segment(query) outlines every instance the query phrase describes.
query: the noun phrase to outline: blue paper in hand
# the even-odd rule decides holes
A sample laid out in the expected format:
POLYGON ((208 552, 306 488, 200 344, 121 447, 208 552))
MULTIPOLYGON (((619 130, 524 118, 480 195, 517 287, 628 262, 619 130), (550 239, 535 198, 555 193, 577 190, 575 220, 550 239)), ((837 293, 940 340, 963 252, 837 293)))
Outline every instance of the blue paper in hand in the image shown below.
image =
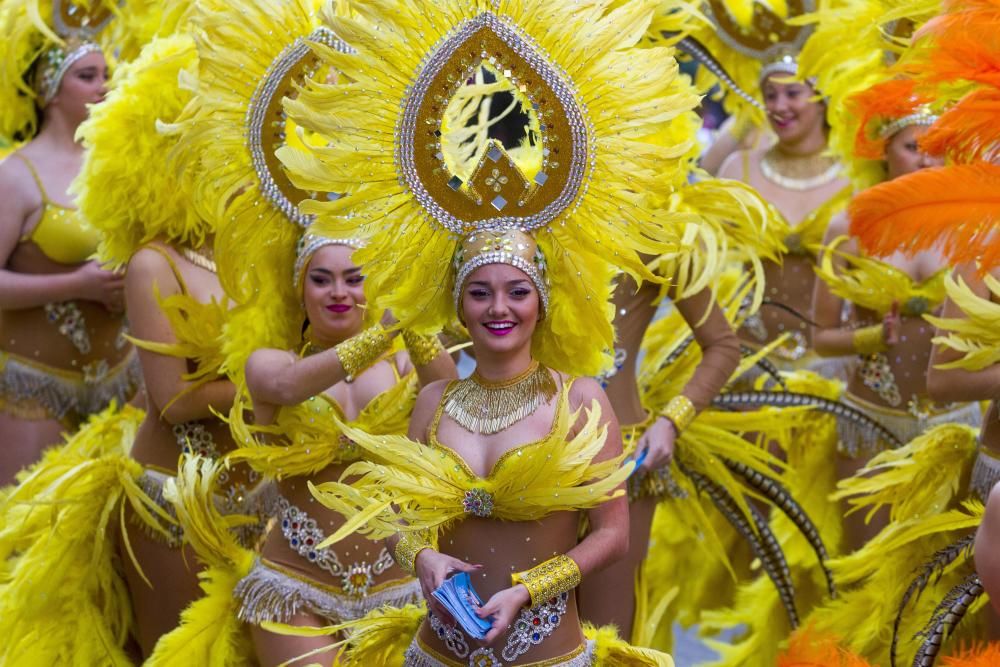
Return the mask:
POLYGON ((435 598, 453 617, 467 635, 477 639, 483 639, 492 627, 492 619, 482 619, 476 615, 476 608, 480 607, 483 603, 473 587, 468 573, 461 572, 445 580, 432 594, 435 598))
MULTIPOLYGON (((638 456, 635 460, 635 466, 630 474, 630 476, 634 475, 646 458, 648 454, 648 446, 640 452, 638 456)), ((632 460, 630 456, 625 462, 632 460)))

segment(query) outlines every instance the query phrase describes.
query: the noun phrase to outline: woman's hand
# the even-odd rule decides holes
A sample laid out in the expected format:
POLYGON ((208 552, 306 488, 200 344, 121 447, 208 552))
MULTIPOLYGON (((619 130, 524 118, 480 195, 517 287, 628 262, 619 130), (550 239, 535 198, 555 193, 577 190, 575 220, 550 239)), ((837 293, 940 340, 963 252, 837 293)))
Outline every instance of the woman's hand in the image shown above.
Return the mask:
POLYGON ((530 605, 530 594, 525 586, 520 584, 497 592, 481 607, 475 612, 482 620, 493 616, 492 627, 483 640, 485 644, 491 644, 502 634, 510 628, 522 608, 530 605))
POLYGON ((122 311, 124 306, 124 274, 105 270, 96 261, 89 261, 74 271, 79 285, 78 290, 79 298, 104 304, 109 311, 117 313, 122 311))
POLYGON ((882 324, 883 328, 883 338, 887 346, 891 347, 897 345, 900 340, 901 319, 898 302, 894 302, 889 312, 884 316, 882 324))
POLYGON ((644 472, 655 470, 669 464, 674 454, 677 431, 672 421, 661 416, 649 427, 639 440, 633 457, 637 458, 643 450, 648 450, 647 456, 639 468, 644 472))
POLYGON ((414 564, 415 571, 421 586, 422 593, 431 611, 443 621, 453 625, 454 621, 450 613, 439 604, 432 594, 444 581, 451 574, 457 572, 466 572, 472 574, 481 570, 483 566, 470 564, 456 558, 443 554, 430 548, 422 549, 417 555, 414 564))

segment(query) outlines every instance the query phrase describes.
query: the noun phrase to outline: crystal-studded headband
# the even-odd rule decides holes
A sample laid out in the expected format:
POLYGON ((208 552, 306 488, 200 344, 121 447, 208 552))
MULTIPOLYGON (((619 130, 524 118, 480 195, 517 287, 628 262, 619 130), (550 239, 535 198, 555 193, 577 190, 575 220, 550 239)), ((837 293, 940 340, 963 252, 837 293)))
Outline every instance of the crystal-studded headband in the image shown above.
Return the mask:
POLYGON ((38 77, 37 81, 39 95, 43 106, 51 102, 57 93, 66 74, 75 63, 91 53, 101 53, 100 45, 90 41, 85 41, 68 50, 56 44, 48 49, 40 56, 38 77))
POLYGON ((888 139, 905 128, 911 126, 929 126, 934 124, 938 120, 939 116, 932 114, 928 109, 924 108, 908 115, 891 121, 882 126, 879 130, 878 134, 881 139, 888 139))
POLYGON ((794 55, 785 51, 779 55, 773 60, 764 64, 761 69, 758 81, 762 84, 770 76, 776 74, 782 74, 787 76, 794 77, 798 72, 798 64, 794 55))
POLYGON ((364 240, 356 238, 333 238, 307 233, 302 236, 298 244, 293 274, 294 285, 297 292, 301 292, 303 285, 303 276, 311 258, 322 247, 335 245, 346 246, 356 249, 364 246, 364 240))
POLYGON ((455 257, 456 274, 453 296, 456 312, 459 311, 462 292, 467 278, 478 268, 493 264, 505 264, 515 267, 526 274, 539 293, 543 314, 549 310, 549 288, 545 278, 545 259, 533 238, 526 232, 516 229, 508 229, 500 231, 484 231, 473 233, 462 240, 455 257))

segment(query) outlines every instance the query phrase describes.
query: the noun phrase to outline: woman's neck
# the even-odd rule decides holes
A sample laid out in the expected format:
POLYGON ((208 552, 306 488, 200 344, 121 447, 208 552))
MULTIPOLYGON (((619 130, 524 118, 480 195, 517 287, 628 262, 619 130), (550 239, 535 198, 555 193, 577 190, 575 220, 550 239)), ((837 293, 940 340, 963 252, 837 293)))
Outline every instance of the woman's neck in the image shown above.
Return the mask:
POLYGON ((68 150, 83 153, 83 146, 76 138, 76 132, 81 123, 71 122, 63 115, 57 113, 44 116, 43 121, 34 141, 62 150, 68 150))
POLYGON ((827 138, 825 132, 820 128, 795 141, 780 141, 774 146, 774 150, 789 158, 800 158, 809 157, 817 154, 827 148, 827 138))
POLYGON ((478 375, 486 380, 497 382, 506 380, 515 377, 526 370, 533 363, 529 345, 523 349, 515 351, 491 352, 476 350, 476 371, 478 375))

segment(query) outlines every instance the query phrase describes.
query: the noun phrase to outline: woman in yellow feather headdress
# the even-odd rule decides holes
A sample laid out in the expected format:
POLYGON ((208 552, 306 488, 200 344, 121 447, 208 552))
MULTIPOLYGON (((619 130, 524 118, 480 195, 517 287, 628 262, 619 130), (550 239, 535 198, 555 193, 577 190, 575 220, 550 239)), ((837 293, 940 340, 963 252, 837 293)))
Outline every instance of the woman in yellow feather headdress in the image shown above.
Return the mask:
POLYGON ((0 484, 10 483, 19 469, 37 460, 43 448, 56 443, 62 430, 74 430, 86 416, 100 411, 113 400, 123 402, 132 397, 140 381, 134 351, 124 338, 122 276, 102 267, 93 257, 99 239, 98 232, 75 207, 67 189, 79 168, 82 149, 76 138, 77 127, 87 118, 88 106, 101 102, 106 93, 108 67, 102 47, 96 42, 112 17, 113 3, 44 2, 9 0, 0 9, 0 88, 4 100, 0 112, 0 138, 25 143, 0 164, 0 198, 5 202, 0 217, 0 256, 4 267, 0 274, 0 428, 6 437, 0 464, 0 484))
MULTIPOLYGON (((316 227, 342 233, 361 228, 370 242, 356 256, 364 264, 371 304, 390 307, 403 326, 431 332, 448 323, 457 309, 472 338, 478 365, 471 379, 428 385, 417 402, 408 440, 344 429, 370 459, 347 470, 362 477, 348 484, 329 482, 316 487, 317 498, 351 518, 333 542, 358 529, 375 537, 389 536, 398 561, 416 569, 427 598, 449 567, 472 573, 474 585, 489 597, 479 614, 493 618, 485 647, 444 624, 442 609, 436 605, 411 642, 393 636, 407 655, 392 654, 389 664, 520 664, 541 659, 560 664, 665 662, 665 657, 619 646, 610 652, 606 633, 586 642, 581 638, 573 590, 580 579, 620 555, 627 529, 619 486, 632 467, 621 467, 620 439, 606 399, 596 383, 573 375, 598 373, 608 364, 613 341, 610 279, 622 270, 641 280, 664 281, 646 266, 640 254, 680 260, 717 244, 710 224, 682 211, 655 210, 649 202, 666 201, 682 172, 676 159, 688 146, 656 141, 673 117, 693 107, 697 99, 676 82, 676 65, 668 49, 644 50, 639 68, 635 48, 651 17, 654 3, 632 2, 606 13, 603 3, 495 2, 359 5, 356 18, 332 18, 331 27, 358 51, 348 57, 323 49, 324 60, 342 72, 349 83, 308 88, 286 106, 297 123, 321 136, 323 144, 307 153, 279 152, 297 182, 308 188, 347 192, 335 202, 306 202, 302 209, 318 216, 316 227), (477 140, 470 162, 458 162, 443 148, 451 143, 448 107, 466 97, 455 92, 480 80, 502 82, 503 94, 517 103, 516 117, 477 140), (588 510, 591 531, 577 544, 577 511, 588 510), (430 547, 425 530, 438 532, 438 551, 430 547), (391 505, 397 505, 406 524, 397 524, 391 505)), ((347 658, 363 662, 389 646, 382 615, 349 624, 352 640, 347 658)), ((687 296, 692 284, 678 280, 678 296, 687 296)))

